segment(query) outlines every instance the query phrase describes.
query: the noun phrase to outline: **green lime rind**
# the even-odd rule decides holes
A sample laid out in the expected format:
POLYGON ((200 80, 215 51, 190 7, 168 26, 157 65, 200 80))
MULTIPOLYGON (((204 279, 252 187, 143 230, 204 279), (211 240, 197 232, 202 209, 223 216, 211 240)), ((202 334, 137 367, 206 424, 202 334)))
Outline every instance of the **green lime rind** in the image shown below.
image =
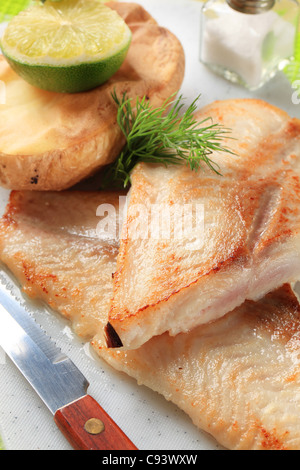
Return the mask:
POLYGON ((130 40, 127 45, 121 50, 112 56, 95 63, 85 63, 76 65, 64 66, 36 65, 27 64, 17 61, 6 55, 3 49, 3 54, 13 70, 28 83, 37 88, 52 92, 65 93, 75 93, 88 91, 101 85, 111 78, 120 68, 126 57, 130 44, 130 40))

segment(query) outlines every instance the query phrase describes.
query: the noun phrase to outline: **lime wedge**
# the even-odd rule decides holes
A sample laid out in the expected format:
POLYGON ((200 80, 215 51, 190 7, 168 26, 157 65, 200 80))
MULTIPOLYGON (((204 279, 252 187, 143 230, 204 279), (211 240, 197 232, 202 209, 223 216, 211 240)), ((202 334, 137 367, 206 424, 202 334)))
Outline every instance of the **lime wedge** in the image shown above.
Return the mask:
POLYGON ((109 79, 121 66, 126 56, 131 40, 131 31, 125 22, 116 12, 97 0, 63 0, 59 2, 54 2, 47 0, 44 4, 38 3, 21 12, 11 20, 3 35, 1 42, 2 52, 16 73, 29 83, 44 90, 60 92, 77 92, 84 91, 97 87, 109 79))

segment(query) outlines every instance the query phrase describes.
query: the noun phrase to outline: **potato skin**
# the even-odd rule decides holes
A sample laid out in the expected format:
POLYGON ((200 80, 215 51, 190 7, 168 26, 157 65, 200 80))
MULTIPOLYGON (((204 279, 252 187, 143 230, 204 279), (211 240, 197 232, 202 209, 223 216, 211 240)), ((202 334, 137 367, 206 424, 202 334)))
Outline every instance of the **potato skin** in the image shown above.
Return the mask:
MULTIPOLYGON (((124 3, 112 2, 107 4, 122 16, 132 31, 132 42, 124 63, 117 73, 103 85, 91 91, 77 94, 59 94, 35 89, 26 83, 12 71, 4 58, 0 56, 0 79, 8 84, 13 83, 15 88, 20 83, 24 95, 28 94, 30 102, 27 114, 23 120, 18 120, 17 126, 12 117, 8 122, 4 115, 1 120, 1 113, 5 111, 5 104, 0 111, 1 130, 0 135, 0 185, 8 189, 19 190, 59 191, 69 188, 91 176, 104 166, 114 161, 125 144, 125 140, 116 122, 117 109, 111 95, 114 90, 120 96, 125 92, 134 100, 138 97, 147 96, 153 106, 159 106, 172 94, 178 91, 183 81, 185 65, 184 51, 178 39, 166 29, 159 26, 146 10, 134 3, 124 3), (17 150, 7 151, 7 136, 11 134, 11 144, 19 143, 17 150), (44 123, 42 118, 50 108, 53 118, 44 123), (30 145, 22 147, 24 137, 30 136, 30 145)), ((17 103, 15 110, 11 104, 9 112, 18 114, 19 108, 17 103)))

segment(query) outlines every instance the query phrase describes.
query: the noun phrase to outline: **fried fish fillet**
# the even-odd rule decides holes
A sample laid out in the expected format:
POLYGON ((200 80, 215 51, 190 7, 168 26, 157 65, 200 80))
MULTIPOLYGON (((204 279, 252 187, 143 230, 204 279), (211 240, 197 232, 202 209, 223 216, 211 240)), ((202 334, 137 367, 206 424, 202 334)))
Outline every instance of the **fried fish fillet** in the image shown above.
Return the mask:
POLYGON ((232 312, 209 324, 199 326, 188 333, 182 333, 173 338, 167 333, 153 338, 138 349, 128 351, 106 348, 103 338, 95 338, 93 344, 99 355, 115 368, 135 378, 140 385, 145 385, 161 394, 188 414, 196 426, 212 435, 220 444, 231 450, 300 450, 300 430, 299 426, 300 406, 300 306, 296 297, 289 285, 285 285, 257 302, 247 301, 232 312))
POLYGON ((238 308, 212 323, 200 326, 187 333, 171 337, 166 333, 151 340, 138 349, 129 351, 106 348, 103 328, 107 321, 107 314, 113 286, 112 275, 115 269, 119 240, 99 239, 97 209, 100 204, 109 204, 119 211, 119 194, 109 193, 68 192, 54 193, 13 192, 0 226, 0 258, 16 276, 28 296, 41 299, 70 320, 77 334, 91 340, 97 354, 115 368, 126 373, 174 403, 188 414, 196 426, 214 436, 218 442, 229 449, 300 450, 299 418, 300 414, 300 305, 290 286, 286 285, 257 302, 248 301, 238 308))
POLYGON ((98 331, 100 318, 105 317, 112 292, 112 274, 115 268, 115 263, 118 250, 118 240, 99 238, 97 228, 100 219, 96 214, 99 204, 109 204, 114 207, 118 218, 119 204, 119 194, 110 192, 92 193, 72 191, 68 192, 36 192, 26 191, 22 192, 12 191, 7 209, 0 223, 0 259, 14 275, 21 285, 25 294, 32 298, 38 298, 44 301, 53 309, 71 321, 74 330, 78 336, 89 339, 98 331))
POLYGON ((294 282, 300 278, 300 121, 289 117, 286 113, 261 100, 228 100, 212 103, 196 116, 200 120, 209 117, 232 131, 225 143, 235 154, 213 152, 211 159, 220 166, 221 177, 207 167, 196 173, 185 167, 167 167, 140 163, 133 174, 127 217, 124 224, 114 281, 114 289, 107 332, 109 345, 130 349, 137 348, 154 336, 168 331, 172 335, 188 331, 199 325, 215 320, 248 300, 256 300, 284 284, 294 282), (186 224, 180 209, 192 206, 192 215, 196 220, 198 207, 202 208, 202 223, 186 224), (169 209, 170 230, 157 234, 157 225, 151 223, 160 212, 164 224, 167 217, 162 209, 169 209), (149 230, 145 235, 146 224, 149 230))
POLYGON ((159 26, 151 16, 138 4, 112 2, 107 5, 116 10, 126 21, 132 32, 132 42, 125 61, 120 69, 108 82, 89 92, 74 94, 61 94, 48 92, 32 87, 14 73, 4 58, 0 55, 0 81, 5 83, 6 93, 6 104, 0 104, 0 185, 9 189, 36 190, 60 190, 68 188, 93 174, 103 166, 115 160, 124 145, 124 138, 116 122, 117 108, 110 94, 115 91, 120 98, 125 91, 132 98, 147 96, 154 106, 159 106, 172 94, 179 90, 184 76, 185 60, 183 49, 178 39, 166 29, 159 26))

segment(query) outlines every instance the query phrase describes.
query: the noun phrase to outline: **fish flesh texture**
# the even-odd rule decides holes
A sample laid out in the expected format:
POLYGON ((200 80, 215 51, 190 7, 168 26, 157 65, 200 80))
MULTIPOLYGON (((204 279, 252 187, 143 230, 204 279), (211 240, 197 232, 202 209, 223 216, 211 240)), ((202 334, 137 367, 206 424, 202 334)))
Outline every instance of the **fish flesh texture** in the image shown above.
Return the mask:
POLYGON ((300 308, 298 300, 290 285, 284 285, 257 302, 249 301, 214 322, 199 326, 188 333, 182 333, 172 337, 167 333, 154 337, 138 349, 130 350, 107 348, 104 333, 112 291, 119 241, 102 237, 98 227, 97 207, 102 204, 113 206, 119 216, 119 193, 67 191, 58 193, 36 192, 12 192, 6 211, 0 222, 0 259, 14 275, 27 295, 43 301, 51 308, 68 318, 77 334, 91 342, 97 354, 114 368, 125 373, 160 394, 186 412, 196 426, 212 435, 221 445, 229 449, 260 450, 300 450, 300 430, 298 425, 300 414, 300 308))
POLYGON ((99 328, 99 322, 102 316, 107 316, 107 311, 112 292, 112 274, 115 269, 115 262, 118 251, 118 240, 101 238, 97 229, 99 221, 97 210, 100 204, 109 204, 114 207, 117 215, 119 210, 119 193, 74 191, 66 192, 50 192, 12 191, 6 211, 0 222, 0 257, 3 264, 10 270, 21 285, 24 293, 31 298, 37 298, 43 301, 50 307, 71 321, 74 332, 79 336, 87 340, 93 337, 99 328))
POLYGON ((300 121, 289 117, 285 112, 263 101, 252 99, 239 99, 214 102, 198 112, 196 117, 201 128, 203 119, 210 118, 230 131, 223 144, 234 153, 214 152, 209 156, 219 167, 220 175, 204 165, 197 173, 186 166, 165 166, 140 163, 133 172, 127 212, 122 232, 114 282, 114 288, 107 328, 108 346, 136 349, 153 337, 167 331, 173 336, 217 319, 240 305, 246 300, 258 300, 283 284, 297 281, 300 276, 300 183, 299 179, 300 147, 300 121), (183 214, 187 208, 193 223, 186 223, 183 214))
POLYGON ((130 350, 107 348, 103 336, 96 337, 92 343, 99 355, 115 368, 135 378, 140 385, 145 385, 157 392, 186 412, 196 426, 210 434, 224 447, 231 450, 300 450, 300 430, 299 426, 300 408, 300 304, 290 285, 285 285, 256 302, 248 301, 214 322, 196 327, 188 333, 181 333, 173 337, 166 333, 152 338, 138 349, 130 350))

